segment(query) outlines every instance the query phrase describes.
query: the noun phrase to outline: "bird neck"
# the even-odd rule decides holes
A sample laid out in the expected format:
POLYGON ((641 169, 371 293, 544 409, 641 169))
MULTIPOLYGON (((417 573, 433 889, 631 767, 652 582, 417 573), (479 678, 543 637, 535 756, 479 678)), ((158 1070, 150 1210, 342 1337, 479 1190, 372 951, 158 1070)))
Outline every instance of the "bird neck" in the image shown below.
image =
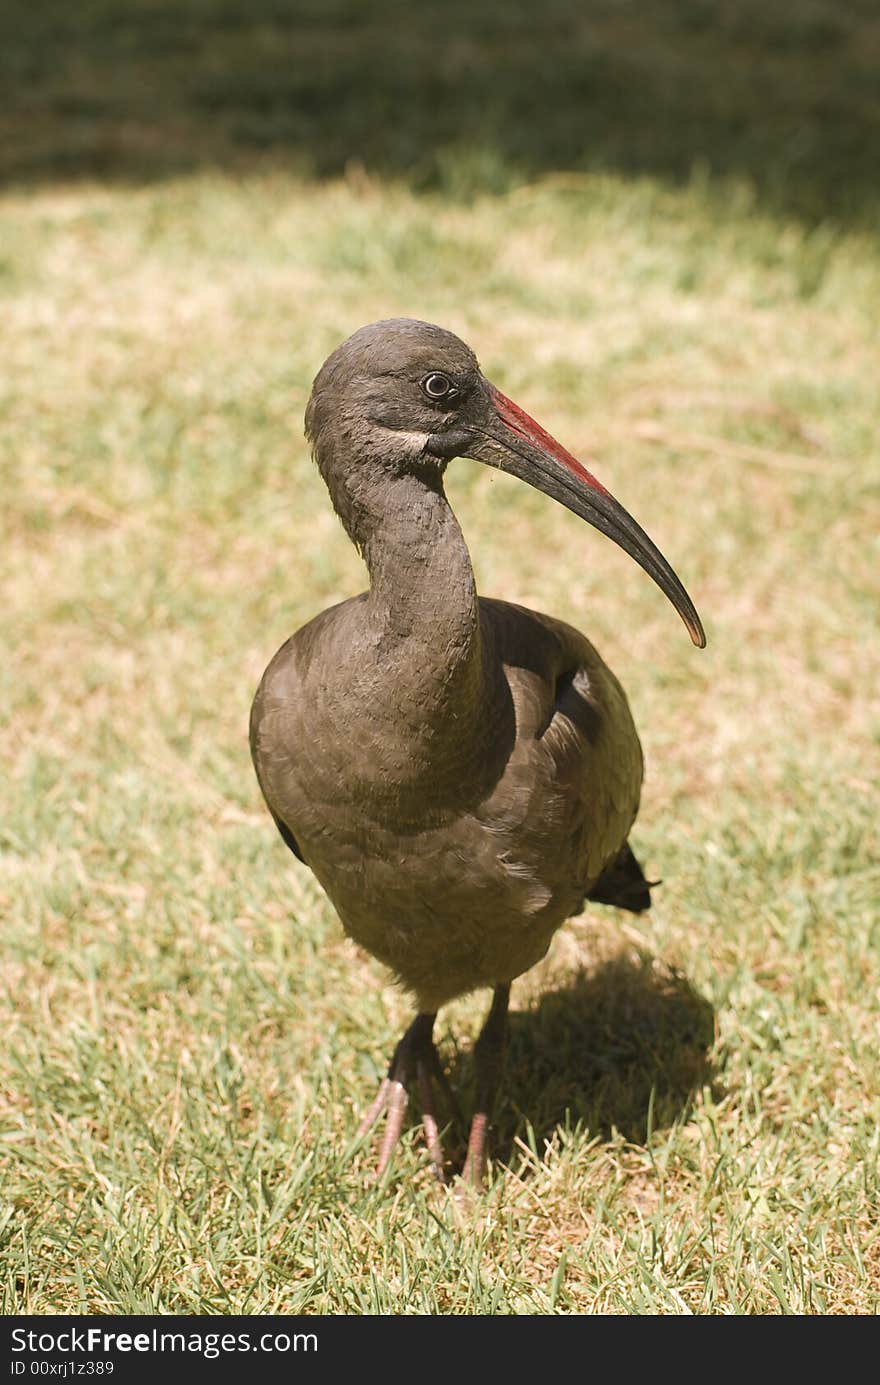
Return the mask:
POLYGON ((364 735, 377 737, 371 756, 371 794, 392 797, 399 821, 425 822, 467 802, 480 802, 492 790, 509 751, 514 724, 509 692, 491 648, 488 631, 483 631, 471 562, 462 533, 443 492, 439 475, 432 486, 412 476, 393 478, 393 499, 378 514, 362 549, 372 582, 364 605, 368 634, 362 670, 374 695, 364 735))
POLYGON ((449 692, 463 684, 462 691, 476 692, 473 685, 480 668, 480 628, 478 600, 470 558, 461 530, 446 498, 438 474, 427 478, 407 474, 389 479, 386 494, 369 516, 369 527, 361 545, 371 581, 368 603, 370 618, 390 659, 398 648, 409 669, 419 669, 449 692))
POLYGON ((444 494, 440 473, 367 475, 349 468, 342 485, 329 473, 331 496, 347 531, 365 558, 372 583, 363 599, 344 604, 339 660, 342 673, 336 690, 321 695, 339 699, 338 714, 356 750, 362 774, 349 774, 348 788, 360 803, 392 802, 398 820, 424 824, 487 796, 500 775, 516 730, 509 690, 492 647, 490 628, 483 629, 472 567, 462 533, 444 494))

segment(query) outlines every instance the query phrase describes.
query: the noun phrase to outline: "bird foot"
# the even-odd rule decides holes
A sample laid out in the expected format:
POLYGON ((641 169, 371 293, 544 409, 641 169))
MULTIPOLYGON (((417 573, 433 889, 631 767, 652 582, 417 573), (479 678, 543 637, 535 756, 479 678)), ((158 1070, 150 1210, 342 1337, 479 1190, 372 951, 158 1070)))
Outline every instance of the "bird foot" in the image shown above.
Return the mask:
POLYGON ((471 1124, 466 1156, 462 1176, 464 1183, 475 1189, 482 1189, 485 1179, 487 1160, 487 1147, 488 1113, 484 1111, 479 1111, 474 1114, 471 1124))
POLYGON ((420 1014, 406 1032, 397 1047, 386 1077, 382 1081, 376 1097, 360 1124, 357 1139, 363 1139, 384 1111, 385 1120, 375 1177, 379 1180, 387 1167, 402 1132, 410 1095, 418 1095, 425 1138, 433 1171, 439 1182, 445 1182, 444 1157, 435 1104, 435 1083, 439 1088, 457 1116, 457 1106, 432 1038, 435 1014, 420 1014))
POLYGON ((477 1041, 475 1049, 475 1070, 477 1078, 477 1108, 471 1123, 466 1156, 462 1176, 463 1182, 473 1190, 481 1190, 484 1184, 487 1165, 487 1140, 490 1117, 500 1079, 506 1044, 507 1020, 510 984, 502 984, 495 987, 491 1008, 477 1041))
MULTIPOLYGON (((357 1133, 358 1140, 364 1138, 383 1112, 386 1116, 375 1179, 379 1179, 387 1167, 402 1132, 409 1098, 417 1092, 422 1114, 422 1122, 433 1171, 440 1182, 445 1182, 444 1158, 436 1112, 435 1085, 441 1090, 454 1117, 462 1124, 458 1105, 437 1053, 432 1036, 436 1014, 420 1013, 399 1042, 387 1074, 374 1101, 364 1116, 357 1133)), ((487 1165, 487 1138, 490 1116, 501 1072, 505 1047, 509 984, 500 984, 495 988, 491 1009, 475 1046, 475 1066, 477 1081, 477 1110, 472 1119, 461 1181, 475 1192, 483 1188, 487 1165)))

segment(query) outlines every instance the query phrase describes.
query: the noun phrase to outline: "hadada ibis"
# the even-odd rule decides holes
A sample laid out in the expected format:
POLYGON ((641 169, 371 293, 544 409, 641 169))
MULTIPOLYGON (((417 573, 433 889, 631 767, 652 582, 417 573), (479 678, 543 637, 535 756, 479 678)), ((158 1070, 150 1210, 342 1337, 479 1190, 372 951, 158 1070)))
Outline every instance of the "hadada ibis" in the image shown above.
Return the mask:
POLYGON ((517 605, 478 596, 467 546, 444 492, 444 472, 454 457, 470 457, 521 478, 608 535, 643 567, 675 606, 697 646, 706 644, 700 617, 677 576, 643 529, 579 461, 484 377, 472 350, 448 330, 416 320, 394 319, 363 326, 332 353, 317 375, 305 414, 306 432, 338 516, 369 569, 370 589, 322 612, 290 638, 269 663, 253 703, 250 732, 254 766, 267 805, 287 846, 313 870, 352 939, 385 964, 415 999, 416 1011, 361 1128, 363 1133, 386 1112, 377 1172, 385 1170, 401 1131, 410 1094, 419 1101, 431 1164, 442 1179, 444 1166, 436 1104, 437 1088, 452 1098, 431 1034, 439 1006, 477 988, 493 988, 493 1002, 475 1049, 476 1103, 463 1173, 476 1186, 485 1176, 487 1126, 501 1070, 510 983, 544 957, 556 929, 591 899, 640 913, 650 905, 649 886, 627 842, 639 803, 643 771, 641 748, 624 692, 589 640, 568 624, 517 605))

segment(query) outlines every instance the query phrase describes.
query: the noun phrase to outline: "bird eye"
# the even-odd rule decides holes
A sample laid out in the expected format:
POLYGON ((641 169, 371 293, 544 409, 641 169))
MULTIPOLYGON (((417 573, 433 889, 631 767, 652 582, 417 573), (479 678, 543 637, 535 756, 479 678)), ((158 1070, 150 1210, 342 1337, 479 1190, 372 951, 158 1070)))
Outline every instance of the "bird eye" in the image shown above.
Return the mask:
POLYGON ((438 372, 432 372, 422 381, 422 388, 431 400, 439 400, 455 393, 452 382, 445 374, 438 372))

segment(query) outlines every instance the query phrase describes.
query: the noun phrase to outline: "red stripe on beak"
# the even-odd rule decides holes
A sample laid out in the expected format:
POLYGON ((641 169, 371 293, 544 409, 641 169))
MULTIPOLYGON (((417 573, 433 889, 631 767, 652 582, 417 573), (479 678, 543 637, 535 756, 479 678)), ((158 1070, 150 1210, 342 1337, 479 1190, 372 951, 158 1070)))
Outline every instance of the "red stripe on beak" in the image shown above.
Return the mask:
POLYGON ((500 419, 511 432, 527 440, 562 464, 576 477, 604 495, 610 494, 604 486, 566 449, 535 420, 496 388, 490 386, 493 404, 500 419))

